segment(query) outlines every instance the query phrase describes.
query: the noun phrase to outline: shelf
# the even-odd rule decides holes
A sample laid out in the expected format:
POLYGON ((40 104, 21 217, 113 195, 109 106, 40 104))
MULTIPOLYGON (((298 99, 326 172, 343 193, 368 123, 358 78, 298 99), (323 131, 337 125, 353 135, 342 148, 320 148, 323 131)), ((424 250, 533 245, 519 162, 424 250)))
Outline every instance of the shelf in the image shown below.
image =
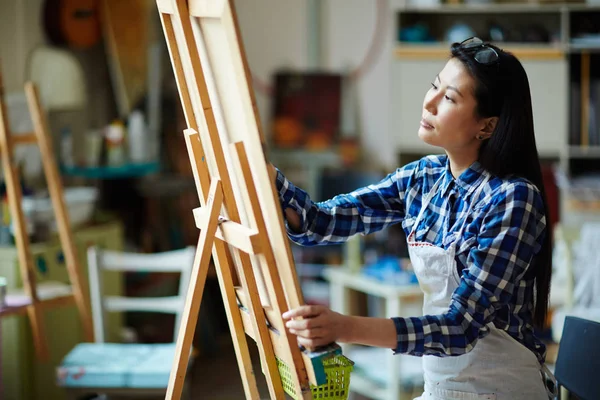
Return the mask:
MULTIPOLYGON (((56 307, 65 305, 74 304, 74 298, 71 287, 68 285, 57 282, 43 282, 37 285, 37 291, 39 299, 39 305, 44 309, 56 307)), ((26 313, 28 308, 31 304, 30 298, 24 294, 22 290, 16 291, 9 291, 5 300, 7 306, 0 308, 0 317, 12 315, 21 315, 26 313)))
POLYGON ((568 151, 570 157, 577 158, 596 158, 600 157, 600 146, 569 146, 568 151))
MULTIPOLYGON (((545 60, 560 59, 565 57, 565 52, 561 47, 549 45, 539 45, 508 43, 498 43, 497 45, 507 51, 512 53, 520 59, 535 60, 545 60)), ((450 44, 432 43, 434 44, 400 44, 395 47, 395 57, 405 59, 447 59, 450 54, 450 44)))
POLYGON ((160 168, 160 164, 157 162, 153 162, 149 163, 129 164, 116 167, 110 167, 106 166, 100 167, 81 167, 75 166, 71 167, 65 166, 61 166, 61 174, 67 176, 74 176, 92 179, 108 179, 121 178, 138 177, 158 172, 160 168))
POLYGON ((331 267, 324 270, 323 274, 326 279, 337 284, 341 284, 342 286, 376 296, 387 296, 411 298, 422 297, 423 292, 418 285, 391 285, 358 272, 352 272, 346 268, 340 267, 331 267))
POLYGON ((568 51, 571 53, 579 53, 588 52, 593 53, 600 52, 600 44, 597 45, 579 44, 570 43, 568 46, 568 51))
MULTIPOLYGON (((3 317, 11 315, 24 315, 27 311, 28 306, 31 305, 31 301, 23 301, 20 299, 12 299, 9 295, 7 298, 7 303, 6 307, 0 308, 0 317, 3 317)), ((39 303, 43 309, 47 309, 67 305, 75 304, 74 295, 64 295, 56 298, 41 300, 39 303)))
POLYGON ((544 13, 556 13, 564 11, 589 11, 600 10, 600 5, 589 5, 584 3, 578 4, 546 4, 538 2, 529 2, 525 3, 512 3, 500 4, 496 3, 470 4, 444 4, 428 6, 411 5, 395 8, 395 12, 410 13, 435 13, 440 14, 444 13, 451 14, 478 13, 483 13, 487 14, 496 13, 533 13, 537 14, 544 13))
POLYGON ((587 4, 584 2, 576 4, 564 4, 560 7, 564 10, 571 12, 577 12, 600 11, 600 4, 587 4))

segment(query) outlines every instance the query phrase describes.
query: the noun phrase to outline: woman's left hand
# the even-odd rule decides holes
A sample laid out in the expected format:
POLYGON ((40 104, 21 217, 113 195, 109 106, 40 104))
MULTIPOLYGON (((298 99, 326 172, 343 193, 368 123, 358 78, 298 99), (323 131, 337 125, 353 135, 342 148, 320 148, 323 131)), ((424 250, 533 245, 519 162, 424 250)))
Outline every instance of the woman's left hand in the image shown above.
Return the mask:
POLYGON ((333 311, 326 307, 317 305, 311 305, 309 306, 302 306, 288 311, 283 314, 284 320, 287 320, 286 326, 292 334, 297 335, 299 344, 310 350, 339 341, 344 341, 344 334, 348 333, 348 317, 333 311), (296 320, 292 319, 302 317, 302 319, 296 320))

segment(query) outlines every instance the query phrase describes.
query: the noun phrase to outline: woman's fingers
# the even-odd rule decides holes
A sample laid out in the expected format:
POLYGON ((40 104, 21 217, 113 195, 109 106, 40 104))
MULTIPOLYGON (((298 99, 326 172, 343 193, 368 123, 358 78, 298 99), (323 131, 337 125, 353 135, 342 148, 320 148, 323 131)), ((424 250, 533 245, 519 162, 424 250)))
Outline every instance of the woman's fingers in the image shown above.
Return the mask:
POLYGON ((334 341, 330 340, 326 339, 328 338, 317 338, 311 339, 300 336, 297 337, 298 344, 302 346, 311 351, 312 351, 320 347, 328 345, 334 341))
POLYGON ((296 336, 299 344, 310 350, 335 342, 336 338, 336 313, 331 312, 327 307, 321 306, 302 306, 291 310, 283 314, 283 318, 287 320, 285 324, 287 329, 296 336))
POLYGON ((302 319, 300 320, 290 320, 285 323, 286 327, 292 329, 298 330, 302 330, 318 328, 322 326, 324 322, 320 315, 315 317, 302 319))
POLYGON ((290 328, 289 331, 293 334, 297 335, 297 336, 309 339, 314 339, 321 338, 328 335, 326 334, 328 333, 325 329, 321 328, 305 329, 298 329, 290 328))
POLYGON ((283 319, 288 319, 302 317, 308 318, 309 317, 315 317, 322 313, 326 308, 322 306, 307 305, 305 306, 301 306, 297 308, 288 311, 282 314, 283 319))

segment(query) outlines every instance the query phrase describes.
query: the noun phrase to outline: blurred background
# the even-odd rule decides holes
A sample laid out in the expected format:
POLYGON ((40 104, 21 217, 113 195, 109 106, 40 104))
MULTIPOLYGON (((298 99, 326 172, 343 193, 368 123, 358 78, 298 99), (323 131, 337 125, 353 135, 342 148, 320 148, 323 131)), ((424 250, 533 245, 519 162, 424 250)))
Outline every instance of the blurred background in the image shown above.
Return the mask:
MULTIPOLYGON (((442 150, 422 143, 417 134, 424 94, 449 55, 449 44, 476 35, 518 55, 527 71, 531 87, 538 149, 543 160, 551 226, 555 240, 552 312, 546 330, 538 332, 550 346, 550 363, 557 347, 565 314, 600 316, 598 300, 590 295, 600 290, 600 260, 593 250, 600 219, 600 1, 594 0, 572 2, 489 0, 235 0, 235 4, 270 160, 294 183, 320 201, 377 181, 403 164, 442 150)), ((25 81, 37 83, 49 127, 81 262, 87 271, 86 248, 92 245, 111 250, 153 254, 195 246, 199 235, 191 211, 199 204, 182 131, 186 125, 156 5, 153 0, 3 0, 0 5, 0 66, 11 131, 14 136, 33 131, 24 91, 25 81)), ((328 305, 339 311, 375 316, 420 313, 420 298, 411 291, 417 286, 408 261, 404 233, 400 226, 338 246, 304 248, 291 244, 307 303, 328 305)), ((67 307, 45 311, 51 361, 36 360, 28 319, 24 315, 1 317, 0 394, 1 399, 66 399, 56 368, 82 338, 76 310, 67 307)), ((196 358, 187 376, 193 398, 225 399, 244 398, 216 275, 213 268, 207 282, 194 342, 196 358)), ((56 237, 39 150, 34 146, 21 146, 15 153, 37 280, 66 282, 64 256, 56 237)), ((366 348, 344 348, 356 363, 351 389, 353 398, 410 399, 422 386, 419 360, 382 353, 385 363, 372 363, 380 357, 366 348)), ((173 340, 174 316, 162 313, 124 312, 112 320, 114 341, 166 344, 173 340)), ((106 280, 105 291, 128 296, 171 296, 178 291, 179 278, 172 273, 130 273, 106 280)), ((22 287, 4 182, 0 186, 2 217, 0 227, 0 274, 9 293, 22 287)))

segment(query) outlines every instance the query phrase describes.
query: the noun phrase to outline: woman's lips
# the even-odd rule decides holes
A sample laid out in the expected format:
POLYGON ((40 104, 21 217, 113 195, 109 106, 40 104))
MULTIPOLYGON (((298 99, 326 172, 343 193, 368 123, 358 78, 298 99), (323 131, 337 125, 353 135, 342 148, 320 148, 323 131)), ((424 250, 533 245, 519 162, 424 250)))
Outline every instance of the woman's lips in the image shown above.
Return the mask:
POLYGON ((426 120, 422 119, 420 122, 420 126, 424 128, 424 129, 431 130, 434 128, 433 125, 429 124, 426 120))

